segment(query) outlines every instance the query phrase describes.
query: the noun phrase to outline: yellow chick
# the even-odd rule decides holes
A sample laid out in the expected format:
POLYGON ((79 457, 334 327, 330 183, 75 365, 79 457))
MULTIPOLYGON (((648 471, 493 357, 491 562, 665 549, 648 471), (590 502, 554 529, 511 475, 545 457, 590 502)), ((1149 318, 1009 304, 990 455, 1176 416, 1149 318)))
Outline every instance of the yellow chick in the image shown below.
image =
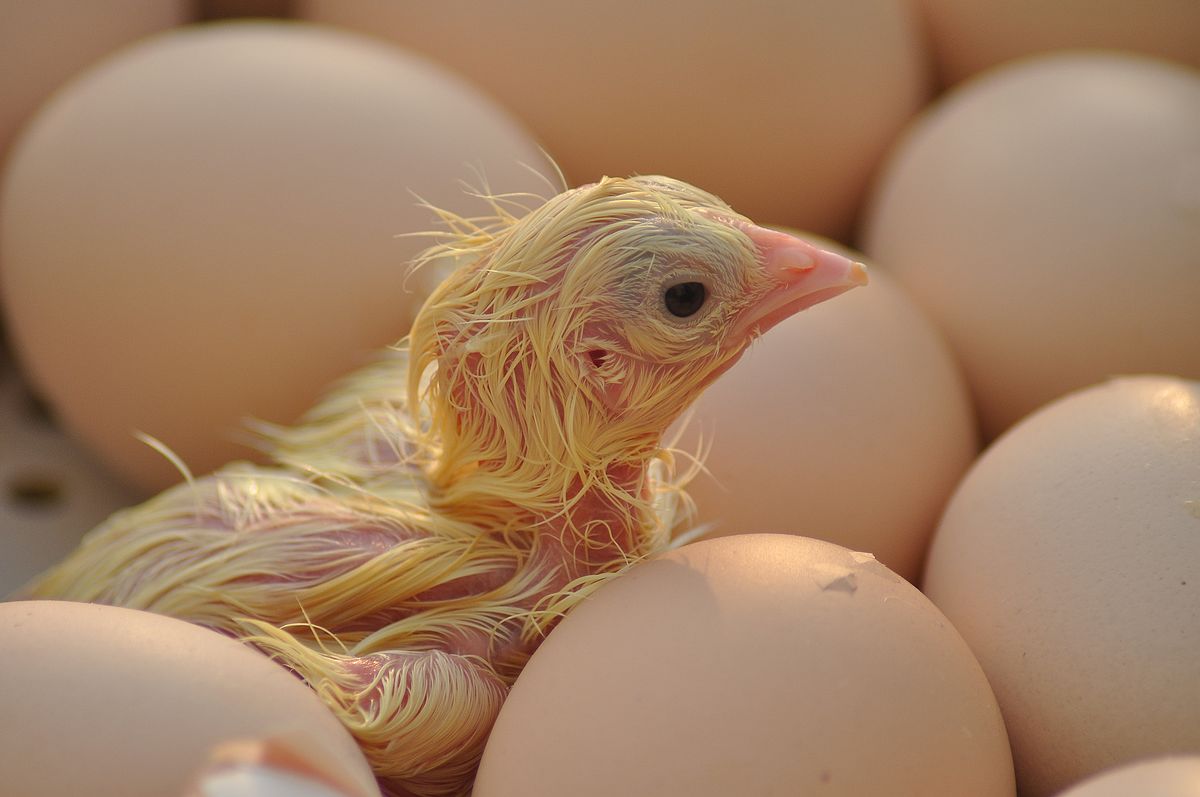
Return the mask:
POLYGON ((406 342, 333 392, 296 429, 272 431, 273 467, 235 463, 117 514, 86 537, 79 550, 30 586, 23 597, 102 602, 167 614, 231 634, 277 660, 311 685, 356 737, 387 792, 394 794, 451 795, 467 792, 491 724, 522 665, 561 614, 627 565, 670 547, 677 484, 661 441, 667 427, 768 328, 793 313, 866 282, 864 267, 791 236, 757 226, 708 193, 664 176, 605 180, 561 193, 519 219, 503 215, 487 226, 449 217, 452 235, 425 255, 430 259, 453 255, 465 261, 427 300, 406 342))

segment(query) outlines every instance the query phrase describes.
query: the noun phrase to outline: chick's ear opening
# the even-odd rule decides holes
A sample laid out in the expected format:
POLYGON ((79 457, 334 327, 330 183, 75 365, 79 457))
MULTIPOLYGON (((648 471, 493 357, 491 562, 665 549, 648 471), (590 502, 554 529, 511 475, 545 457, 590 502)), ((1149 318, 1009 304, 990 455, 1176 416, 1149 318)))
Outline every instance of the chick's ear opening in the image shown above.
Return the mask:
POLYGON ((587 351, 586 355, 591 365, 595 371, 600 372, 608 365, 611 358, 612 352, 603 348, 595 348, 587 351))
POLYGON ((594 388, 604 404, 614 409, 619 406, 619 399, 627 370, 627 359, 609 340, 589 339, 581 342, 575 353, 578 366, 584 382, 594 388))

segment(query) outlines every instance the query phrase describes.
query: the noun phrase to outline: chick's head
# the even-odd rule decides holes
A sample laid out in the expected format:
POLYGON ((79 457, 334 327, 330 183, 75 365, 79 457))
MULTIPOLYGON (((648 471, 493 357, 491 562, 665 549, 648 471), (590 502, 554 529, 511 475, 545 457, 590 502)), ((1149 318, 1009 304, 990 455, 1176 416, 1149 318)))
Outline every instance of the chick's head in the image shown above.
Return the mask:
POLYGON ((429 300, 414 326, 412 342, 417 373, 436 363, 428 395, 458 417, 456 429, 473 413, 498 421, 504 435, 527 446, 533 437, 576 456, 616 457, 620 450, 653 448, 672 421, 764 331, 788 315, 866 281, 862 266, 789 235, 759 227, 710 194, 670 177, 645 176, 622 179, 612 178, 565 192, 498 232, 475 236, 475 261, 454 273, 429 300))

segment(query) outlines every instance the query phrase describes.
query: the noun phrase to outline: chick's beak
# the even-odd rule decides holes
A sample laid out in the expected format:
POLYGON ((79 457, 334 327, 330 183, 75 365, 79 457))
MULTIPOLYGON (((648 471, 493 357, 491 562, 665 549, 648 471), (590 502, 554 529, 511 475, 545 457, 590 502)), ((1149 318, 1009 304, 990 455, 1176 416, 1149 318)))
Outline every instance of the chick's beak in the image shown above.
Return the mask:
POLYGON ((817 247, 793 235, 747 224, 743 229, 757 248, 770 288, 766 294, 743 312, 735 326, 734 333, 742 335, 761 334, 793 314, 838 295, 854 287, 867 284, 868 278, 865 266, 846 257, 817 247))

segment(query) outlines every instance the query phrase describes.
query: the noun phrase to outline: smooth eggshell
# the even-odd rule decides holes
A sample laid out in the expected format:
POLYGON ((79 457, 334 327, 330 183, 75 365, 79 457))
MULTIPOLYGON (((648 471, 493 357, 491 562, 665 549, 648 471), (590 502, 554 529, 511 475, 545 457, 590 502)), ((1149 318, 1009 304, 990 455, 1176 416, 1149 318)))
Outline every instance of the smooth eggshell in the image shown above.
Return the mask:
POLYGON ((1137 377, 1111 381, 1060 399, 1014 427, 981 457, 956 492, 935 536, 923 588, 963 634, 986 671, 1008 723, 1022 796, 1043 797, 1101 770, 1146 756, 1200 751, 1200 485, 1200 383, 1164 377, 1137 377))
POLYGON ((605 584, 561 622, 532 657, 506 700, 486 748, 475 786, 474 797, 612 797, 693 797, 818 793, 827 797, 917 793, 929 797, 1013 795, 1011 760, 999 712, 981 671, 955 630, 915 588, 871 558, 828 543, 786 535, 743 535, 700 542, 672 551, 605 584))
POLYGON ((21 126, 56 88, 103 56, 136 39, 185 22, 192 4, 182 0, 106 0, 102 3, 80 2, 76 0, 39 0, 32 2, 5 0, 0 7, 0 162, 21 126))
POLYGON ((917 579, 934 528, 947 499, 977 452, 975 422, 964 382, 941 336, 887 274, 871 269, 870 284, 804 311, 780 324, 753 345, 740 362, 701 396, 690 419, 678 425, 685 432, 676 446, 684 451, 707 451, 704 470, 687 487, 697 506, 696 524, 714 524, 712 533, 783 532, 829 540, 854 550, 869 551, 892 570, 913 582, 917 579))
POLYGON ((962 363, 989 439, 1048 400, 1116 374, 1155 372, 1200 378, 1200 274, 1195 253, 1200 250, 1200 72, 1150 59, 1120 54, 1062 54, 1013 64, 963 85, 924 117, 895 150, 874 197, 865 229, 865 251, 895 276, 947 335, 962 363))
POLYGON ((929 34, 929 43, 943 81, 952 85, 982 70, 1024 55, 1075 48, 1102 48, 1136 51, 1200 67, 1200 3, 1188 0, 1056 0, 915 0, 923 15, 929 34))
POLYGON ((436 218, 417 198, 473 216, 489 209, 459 184, 486 181, 493 192, 557 190, 535 170, 553 173, 537 146, 507 115, 466 84, 421 59, 379 42, 305 24, 258 22, 196 26, 157 36, 114 56, 66 88, 41 113, 15 150, 0 207, 0 252, 5 298, 18 353, 62 419, 120 473, 147 489, 178 481, 174 467, 131 434, 136 429, 160 439, 197 474, 250 452, 234 441, 247 415, 288 423, 312 402, 326 384, 365 362, 372 351, 403 337, 429 285, 424 275, 408 280, 408 260, 431 240, 402 234, 437 228, 436 218))
POLYGON ((1060 794, 1060 797, 1200 797, 1200 756, 1179 756, 1143 761, 1117 768, 1093 777, 1060 794))
POLYGON ((873 169, 898 131, 927 98, 928 86, 921 40, 911 8, 894 0, 816 0, 729 2, 722 0, 612 0, 602 3, 565 3, 554 0, 473 4, 466 16, 452 3, 394 3, 388 0, 304 0, 297 5, 300 15, 388 38, 431 57, 473 80, 525 120, 550 149, 572 185, 609 175, 666 174, 702 186, 760 223, 788 224, 836 236, 847 233, 873 169))
POLYGON ((83 794, 93 797, 164 797, 181 794, 215 745, 237 739, 280 735, 302 738, 324 758, 326 770, 354 797, 377 797, 379 792, 369 768, 351 736, 308 687, 267 658, 222 635, 178 620, 124 608, 63 602, 35 601, 0 604, 0 751, 4 794, 38 797, 83 794))

